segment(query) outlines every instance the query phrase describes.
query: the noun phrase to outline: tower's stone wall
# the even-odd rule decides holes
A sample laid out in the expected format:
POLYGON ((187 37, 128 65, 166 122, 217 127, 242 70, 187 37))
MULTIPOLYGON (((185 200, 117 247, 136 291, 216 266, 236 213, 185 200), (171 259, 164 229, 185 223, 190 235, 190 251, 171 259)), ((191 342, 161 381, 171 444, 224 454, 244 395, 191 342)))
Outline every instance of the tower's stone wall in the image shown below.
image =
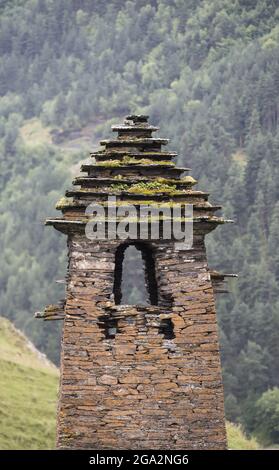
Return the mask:
POLYGON ((192 251, 175 251, 172 243, 151 243, 156 268, 159 299, 159 305, 146 307, 116 306, 112 300, 116 249, 120 242, 114 241, 90 242, 81 235, 75 235, 69 238, 70 263, 63 339, 61 381, 57 444, 61 448, 122 449, 182 449, 223 449, 226 445, 224 422, 223 397, 216 318, 212 286, 208 269, 203 243, 197 243, 192 251), (159 328, 166 319, 172 320, 174 339, 165 339, 159 328), (106 321, 109 325, 110 317, 117 322, 115 338, 106 338, 106 321))
MULTIPOLYGON (((61 319, 65 322, 62 345, 60 393, 58 415, 57 444, 58 448, 125 449, 222 449, 226 447, 223 397, 217 327, 213 291, 222 291, 224 275, 208 270, 204 240, 205 235, 226 221, 214 213, 221 208, 208 202, 208 193, 193 189, 197 181, 189 175, 181 176, 190 169, 177 167, 172 160, 177 154, 160 149, 169 141, 151 136, 158 129, 148 123, 148 116, 127 116, 123 125, 112 127, 118 137, 100 142, 104 149, 92 153, 92 162, 81 165, 82 174, 76 177, 71 188, 56 206, 63 214, 46 222, 68 236, 69 260, 65 301, 58 305, 47 306, 44 312, 36 315, 46 320, 61 319), (95 202, 102 207, 102 223, 108 230, 108 202, 110 195, 115 197, 115 207, 132 206, 136 215, 141 214, 141 207, 152 204, 170 208, 169 215, 152 217, 160 223, 160 238, 145 240, 124 240, 117 239, 89 240, 86 235, 86 225, 90 218, 87 211, 88 204, 95 202), (141 252, 146 265, 146 284, 149 295, 149 305, 121 305, 121 274, 124 248, 132 242, 141 252), (184 207, 179 220, 184 226, 189 223, 186 207, 193 209, 194 244, 190 250, 176 250, 174 235, 167 240, 162 229, 163 220, 178 221, 172 209, 181 203, 184 207)), ((138 228, 148 221, 141 216, 136 222, 138 228)))

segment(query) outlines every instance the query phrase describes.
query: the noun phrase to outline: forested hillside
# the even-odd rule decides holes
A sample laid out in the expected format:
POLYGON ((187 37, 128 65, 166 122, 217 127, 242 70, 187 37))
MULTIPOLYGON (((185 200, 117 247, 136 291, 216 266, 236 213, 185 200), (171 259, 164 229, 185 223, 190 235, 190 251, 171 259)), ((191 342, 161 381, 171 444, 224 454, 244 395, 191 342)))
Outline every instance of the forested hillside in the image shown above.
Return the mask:
MULTIPOLYGON (((61 147, 43 139, 40 145, 27 143, 23 131, 27 123, 37 121, 54 139, 63 129, 62 138, 91 124, 95 128, 92 142, 109 132, 109 125, 130 112, 144 112, 150 114, 150 121, 160 126, 160 136, 172 137, 171 148, 179 152, 179 164, 191 167, 193 176, 199 180, 199 188, 211 191, 211 200, 223 205, 225 215, 236 220, 235 225, 217 229, 207 242, 211 266, 225 272, 237 272, 240 278, 231 284, 231 293, 218 300, 218 318, 221 331, 222 355, 227 419, 244 423, 248 431, 258 431, 266 397, 263 393, 279 385, 279 253, 279 204, 278 200, 279 146, 278 114, 279 110, 279 8, 277 0, 177 0, 137 1, 41 0, 13 1, 0 2, 0 107, 1 209, 0 222, 1 270, 0 274, 1 314, 10 318, 32 338, 36 345, 57 362, 59 349, 58 324, 44 325, 32 318, 33 312, 46 304, 63 297, 63 290, 54 281, 62 277, 65 269, 65 238, 42 226, 44 218, 53 213, 54 204, 71 180, 70 170, 75 162, 87 156, 85 152, 63 152, 61 147)), ((267 431, 271 440, 278 440, 278 434, 271 431, 267 431)), ((276 387, 272 397, 272 403, 276 403, 276 387)))

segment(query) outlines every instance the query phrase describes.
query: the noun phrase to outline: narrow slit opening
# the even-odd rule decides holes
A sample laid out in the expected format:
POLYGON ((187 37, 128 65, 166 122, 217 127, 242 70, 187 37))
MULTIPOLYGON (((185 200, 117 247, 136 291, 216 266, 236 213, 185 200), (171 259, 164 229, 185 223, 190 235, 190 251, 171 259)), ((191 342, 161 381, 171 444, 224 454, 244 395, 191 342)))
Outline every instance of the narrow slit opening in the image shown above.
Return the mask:
POLYGON ((105 335, 105 339, 114 339, 116 335, 118 332, 118 319, 106 316, 103 316, 99 318, 99 325, 100 327, 103 331, 105 335))
POLYGON ((159 326, 159 334, 163 334, 164 338, 167 339, 173 339, 175 338, 174 329, 174 325, 171 319, 162 319, 159 326))

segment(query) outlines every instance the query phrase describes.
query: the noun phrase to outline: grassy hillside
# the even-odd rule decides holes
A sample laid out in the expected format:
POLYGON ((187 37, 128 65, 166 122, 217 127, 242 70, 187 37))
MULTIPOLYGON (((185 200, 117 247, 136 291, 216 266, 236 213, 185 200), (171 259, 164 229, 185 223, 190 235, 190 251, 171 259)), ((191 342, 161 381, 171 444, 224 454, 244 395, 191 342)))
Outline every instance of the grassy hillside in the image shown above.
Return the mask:
POLYGON ((228 441, 228 445, 229 449, 234 450, 255 450, 259 449, 259 445, 255 439, 253 438, 249 439, 243 432, 240 426, 238 426, 234 424, 228 422, 226 426, 227 432, 228 441))
POLYGON ((0 318, 0 440, 0 449, 52 449, 55 444, 55 420, 59 370, 41 355, 28 340, 5 319, 0 318))

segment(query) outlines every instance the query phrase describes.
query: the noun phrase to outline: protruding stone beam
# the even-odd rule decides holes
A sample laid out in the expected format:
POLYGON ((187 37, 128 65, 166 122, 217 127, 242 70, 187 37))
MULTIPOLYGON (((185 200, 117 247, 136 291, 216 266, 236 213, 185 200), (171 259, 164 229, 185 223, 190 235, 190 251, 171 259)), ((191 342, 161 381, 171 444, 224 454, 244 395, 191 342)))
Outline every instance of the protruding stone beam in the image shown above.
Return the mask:
POLYGON ((116 175, 146 176, 150 178, 150 180, 157 177, 168 177, 175 178, 181 176, 185 172, 190 171, 190 168, 176 167, 170 164, 166 165, 158 164, 160 165, 153 164, 143 165, 137 164, 126 165, 120 164, 115 166, 108 164, 107 166, 103 165, 88 164, 84 164, 80 167, 82 172, 87 172, 89 176, 95 177, 118 176, 116 175))
POLYGON ((214 292, 215 294, 220 293, 228 293, 229 291, 227 287, 226 280, 228 278, 235 278, 239 276, 237 274, 227 273, 222 273, 214 270, 210 270, 210 275, 214 292))
MULTIPOLYGON (((54 218, 45 220, 45 225, 54 226, 58 230, 64 233, 68 233, 70 231, 74 232, 76 231, 84 233, 85 226, 88 222, 88 218, 83 215, 79 219, 75 218, 71 219, 61 218, 54 218)), ((193 220, 194 226, 194 233, 197 234, 204 233, 202 234, 208 233, 213 230, 219 225, 233 222, 229 220, 219 217, 213 216, 195 217, 195 215, 193 220)), ((140 225, 141 221, 138 222, 140 225)), ((106 222, 104 219, 104 223, 106 222)))
POLYGON ((141 147, 153 147, 151 146, 157 147, 162 145, 166 145, 169 143, 169 139, 157 138, 134 138, 130 137, 132 138, 127 138, 126 140, 108 139, 100 141, 100 145, 104 145, 107 147, 115 147, 113 146, 119 147, 119 146, 123 147, 127 146, 134 147, 132 146, 141 147))
POLYGON ((155 162, 158 161, 170 161, 178 156, 176 152, 167 152, 163 151, 151 152, 134 152, 119 150, 107 151, 105 150, 97 152, 93 152, 89 155, 93 158, 95 158, 96 162, 99 162, 111 160, 116 160, 125 161, 125 156, 127 159, 127 155, 131 160, 143 161, 147 159, 155 162))
POLYGON ((142 160, 147 158, 151 160, 160 160, 164 161, 171 160, 177 156, 177 152, 167 152, 163 151, 159 152, 132 152, 125 150, 126 151, 120 150, 101 150, 99 151, 90 153, 91 157, 96 159, 96 161, 115 160, 123 160, 124 157, 128 157, 132 159, 142 160))
MULTIPOLYGON (((182 203, 188 203, 189 204, 200 201, 200 200, 207 201, 209 194, 204 192, 191 190, 175 190, 172 192, 168 192, 163 190, 160 192, 151 190, 145 193, 138 190, 138 192, 131 192, 125 191, 117 192, 116 190, 112 191, 97 191, 92 188, 86 188, 82 189, 66 190, 65 195, 69 197, 89 199, 98 198, 103 199, 109 196, 117 196, 121 200, 127 201, 131 200, 132 205, 134 200, 141 199, 145 200, 151 199, 155 201, 165 200, 163 201, 174 200, 179 201, 182 203)), ((216 205, 214 210, 218 210, 222 207, 216 205)), ((214 206, 209 205, 206 207, 210 209, 210 208, 214 206)))
MULTIPOLYGON (((125 185, 130 187, 135 184, 142 183, 150 183, 150 179, 146 177, 138 176, 127 178, 123 177, 119 179, 118 177, 112 178, 106 177, 96 178, 88 176, 79 176, 74 179, 72 183, 75 186, 88 187, 86 188, 97 187, 108 187, 112 186, 116 191, 118 184, 120 189, 125 185)), ((160 184, 175 186, 177 189, 180 188, 184 189, 187 188, 192 188, 198 182, 190 176, 186 176, 186 177, 182 179, 176 178, 159 178, 153 182, 157 182, 160 184)))
POLYGON ((37 318, 43 319, 44 321, 55 320, 62 320, 65 318, 64 305, 63 306, 59 305, 48 305, 43 312, 35 312, 34 317, 37 318))

